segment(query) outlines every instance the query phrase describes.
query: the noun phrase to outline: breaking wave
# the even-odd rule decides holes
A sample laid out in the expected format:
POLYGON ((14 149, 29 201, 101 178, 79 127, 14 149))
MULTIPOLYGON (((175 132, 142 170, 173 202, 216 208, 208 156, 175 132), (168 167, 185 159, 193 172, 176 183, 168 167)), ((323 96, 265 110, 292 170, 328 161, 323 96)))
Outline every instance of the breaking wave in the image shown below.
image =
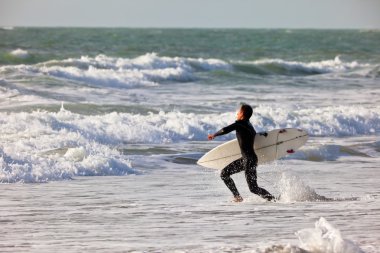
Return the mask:
MULTIPOLYGON (((380 66, 368 64, 359 63, 355 61, 351 62, 344 62, 338 56, 334 59, 315 62, 306 62, 288 61, 281 59, 264 59, 253 61, 248 61, 230 62, 218 59, 189 58, 179 57, 170 57, 160 56, 155 53, 148 53, 135 58, 129 58, 111 57, 104 55, 99 55, 94 57, 84 56, 77 58, 72 58, 61 60, 53 60, 32 65, 27 64, 17 65, 9 65, 0 67, 0 73, 7 74, 8 78, 13 74, 18 75, 35 76, 42 75, 74 82, 78 82, 97 87, 108 87, 121 88, 144 87, 154 86, 168 82, 189 82, 198 80, 200 77, 198 72, 221 71, 227 71, 231 73, 237 72, 242 72, 254 75, 289 75, 293 76, 322 74, 331 73, 337 73, 349 76, 372 77, 378 77, 380 74, 380 66)), ((28 60, 30 54, 26 51, 21 49, 17 49, 9 53, 14 57, 28 60)))
POLYGON ((94 137, 97 133, 92 134, 80 132, 78 126, 73 125, 68 122, 70 115, 64 109, 58 113, 52 114, 37 112, 31 114, 25 113, 11 114, 5 121, 6 114, 1 115, 4 116, 0 122, 2 126, 1 133, 0 156, 0 182, 4 183, 25 182, 29 183, 34 182, 45 182, 53 180, 60 180, 69 179, 75 176, 98 176, 117 175, 136 174, 140 172, 133 169, 130 161, 124 157, 115 149, 96 141, 94 137))
MULTIPOLYGON (((85 115, 69 112, 62 107, 59 112, 34 111, 30 113, 24 112, 0 113, 1 118, 0 123, 0 182, 37 182, 70 178, 77 175, 120 175, 137 173, 126 156, 117 151, 117 147, 121 145, 138 143, 147 144, 156 144, 206 140, 207 134, 215 131, 234 121, 233 113, 217 114, 206 114, 202 115, 175 111, 142 114, 122 113, 110 113, 102 115, 85 115)), ((274 111, 266 107, 259 107, 255 109, 252 121, 258 132, 275 128, 292 127, 305 128, 312 136, 341 136, 363 134, 375 134, 380 132, 380 118, 378 113, 367 108, 357 106, 351 107, 341 107, 325 108, 321 114, 317 114, 313 111, 303 110, 296 113, 290 113, 282 109, 274 111)), ((322 146, 317 152, 322 153, 322 159, 330 159, 331 154, 340 156, 341 150, 335 151, 337 147, 328 147, 325 152, 322 146)), ((303 159, 302 155, 313 156, 316 151, 309 151, 305 150, 297 159, 303 159)), ((223 136, 227 139, 235 136, 223 136)))
MULTIPOLYGON (((201 71, 209 71, 221 69, 225 70, 230 68, 229 64, 221 60, 215 59, 202 59, 175 57, 161 57, 154 53, 149 53, 132 59, 126 58, 121 58, 109 57, 105 55, 99 55, 95 57, 82 56, 81 58, 72 58, 64 60, 53 60, 33 65, 11 65, 0 67, 0 73, 7 73, 14 72, 15 74, 32 75, 46 75, 55 78, 84 83, 93 86, 124 88, 153 86, 167 82, 188 82, 198 79, 194 72, 201 71)), ((18 51, 14 53, 21 57, 24 52, 18 51)))

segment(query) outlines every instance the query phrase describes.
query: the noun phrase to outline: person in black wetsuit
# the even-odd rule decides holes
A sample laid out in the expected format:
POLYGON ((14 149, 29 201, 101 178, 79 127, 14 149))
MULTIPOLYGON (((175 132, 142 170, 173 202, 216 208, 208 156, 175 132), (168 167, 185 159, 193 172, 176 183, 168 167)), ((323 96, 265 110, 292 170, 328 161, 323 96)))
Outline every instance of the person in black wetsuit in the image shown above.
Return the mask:
POLYGON ((232 124, 224 128, 213 134, 208 134, 208 139, 211 140, 218 136, 227 134, 235 130, 237 138, 241 150, 242 158, 236 160, 225 167, 221 173, 221 178, 234 195, 234 202, 240 202, 244 200, 239 193, 231 176, 233 174, 244 171, 249 188, 252 193, 256 194, 269 201, 274 200, 274 197, 266 190, 258 186, 257 181, 257 173, 256 171, 258 159, 253 149, 256 132, 249 120, 252 114, 252 107, 247 104, 242 104, 237 114, 237 120, 232 124))

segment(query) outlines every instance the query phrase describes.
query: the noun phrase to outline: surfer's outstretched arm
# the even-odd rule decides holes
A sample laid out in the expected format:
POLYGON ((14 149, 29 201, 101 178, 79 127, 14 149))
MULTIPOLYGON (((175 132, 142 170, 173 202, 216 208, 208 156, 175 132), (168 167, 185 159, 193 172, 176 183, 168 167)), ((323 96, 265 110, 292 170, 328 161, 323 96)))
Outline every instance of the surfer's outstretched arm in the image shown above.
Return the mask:
POLYGON ((215 133, 214 134, 210 134, 208 135, 208 139, 211 140, 218 136, 227 134, 235 130, 236 130, 236 122, 228 126, 221 129, 215 133))

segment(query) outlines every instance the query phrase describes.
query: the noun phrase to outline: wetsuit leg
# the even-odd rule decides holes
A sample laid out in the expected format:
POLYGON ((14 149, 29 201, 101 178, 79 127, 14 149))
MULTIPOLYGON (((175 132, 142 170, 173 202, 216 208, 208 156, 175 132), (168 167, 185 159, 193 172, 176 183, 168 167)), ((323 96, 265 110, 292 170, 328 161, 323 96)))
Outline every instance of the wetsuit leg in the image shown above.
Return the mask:
POLYGON ((230 176, 233 174, 243 171, 245 169, 243 163, 243 158, 236 160, 228 165, 222 170, 221 175, 222 180, 223 180, 227 187, 228 187, 235 197, 240 196, 240 195, 237 189, 233 180, 230 176))
POLYGON ((251 192, 260 196, 265 199, 269 201, 273 200, 275 198, 268 191, 264 189, 259 187, 257 183, 257 174, 256 170, 257 166, 257 160, 253 160, 249 159, 243 161, 245 169, 245 174, 248 185, 251 192))

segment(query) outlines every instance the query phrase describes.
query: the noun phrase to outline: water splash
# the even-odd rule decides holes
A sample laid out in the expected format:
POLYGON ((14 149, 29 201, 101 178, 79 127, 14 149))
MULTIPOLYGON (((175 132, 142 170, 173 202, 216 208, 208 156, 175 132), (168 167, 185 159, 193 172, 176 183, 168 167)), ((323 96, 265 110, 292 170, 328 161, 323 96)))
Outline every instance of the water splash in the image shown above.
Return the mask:
POLYGON ((362 249, 353 242, 347 239, 343 239, 343 238, 339 230, 332 226, 325 218, 321 217, 315 224, 315 228, 311 229, 305 229, 301 230, 296 233, 300 241, 300 247, 303 248, 309 252, 322 253, 365 253, 362 249))
POLYGON ((304 183, 298 176, 290 174, 289 172, 282 172, 277 185, 276 185, 280 193, 280 202, 293 202, 316 201, 329 201, 333 200, 333 199, 317 194, 315 190, 311 187, 304 183))

